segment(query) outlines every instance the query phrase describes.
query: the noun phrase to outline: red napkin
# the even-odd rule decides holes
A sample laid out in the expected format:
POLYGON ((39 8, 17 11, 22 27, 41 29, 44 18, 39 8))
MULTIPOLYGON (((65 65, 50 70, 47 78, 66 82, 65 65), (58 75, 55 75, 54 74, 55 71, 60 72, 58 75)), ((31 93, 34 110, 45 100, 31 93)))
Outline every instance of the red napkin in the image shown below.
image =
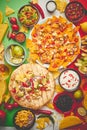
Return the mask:
MULTIPOLYGON (((79 2, 83 5, 86 10, 87 10, 87 0, 70 0, 70 2, 74 1, 78 1, 79 2)), ((80 23, 87 22, 87 14, 86 14, 81 21, 75 24, 76 25, 80 25, 80 23)), ((80 35, 83 36, 87 34, 87 33, 84 33, 80 28, 79 32, 80 30, 80 35)))

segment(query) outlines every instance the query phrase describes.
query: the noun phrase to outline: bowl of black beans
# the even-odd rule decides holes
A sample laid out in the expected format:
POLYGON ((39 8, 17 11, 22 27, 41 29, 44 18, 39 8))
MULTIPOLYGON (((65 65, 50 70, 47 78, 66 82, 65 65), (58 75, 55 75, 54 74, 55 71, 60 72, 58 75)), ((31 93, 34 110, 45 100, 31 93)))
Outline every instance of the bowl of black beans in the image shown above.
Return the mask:
POLYGON ((71 93, 63 92, 59 94, 57 94, 54 98, 53 103, 55 110, 59 112, 60 113, 67 113, 72 111, 75 107, 75 101, 71 93))

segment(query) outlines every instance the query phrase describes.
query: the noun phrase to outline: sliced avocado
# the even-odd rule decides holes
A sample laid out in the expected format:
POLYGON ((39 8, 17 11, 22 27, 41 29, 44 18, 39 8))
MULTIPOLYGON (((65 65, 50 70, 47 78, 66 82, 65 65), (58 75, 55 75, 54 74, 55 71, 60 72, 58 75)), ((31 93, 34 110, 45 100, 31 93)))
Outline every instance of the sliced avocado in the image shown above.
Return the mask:
POLYGON ((43 78, 42 81, 42 83, 44 86, 47 82, 47 78, 43 78))
POLYGON ((38 87, 39 82, 38 84, 38 82, 34 82, 34 88, 37 89, 38 87))
POLYGON ((24 96, 24 92, 23 91, 19 91, 21 92, 18 92, 17 96, 19 97, 23 97, 24 96))

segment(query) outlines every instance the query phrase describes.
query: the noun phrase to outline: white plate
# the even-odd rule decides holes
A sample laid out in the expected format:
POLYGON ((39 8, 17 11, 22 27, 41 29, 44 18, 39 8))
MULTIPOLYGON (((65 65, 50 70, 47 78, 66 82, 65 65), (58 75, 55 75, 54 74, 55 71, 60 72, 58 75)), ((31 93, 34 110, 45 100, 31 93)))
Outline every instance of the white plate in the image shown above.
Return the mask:
MULTIPOLYGON (((37 60, 36 61, 37 63, 44 67, 48 68, 49 66, 49 64, 44 64, 40 62, 37 60)), ((42 24, 47 21, 48 18, 53 18, 51 17, 46 17, 46 18, 38 22, 38 24, 42 24)), ((81 39, 80 34, 81 33, 77 32, 77 36, 79 37, 79 48, 81 48, 81 39)), ((31 35, 34 28, 33 28, 30 33, 30 34, 29 38, 32 39, 32 36, 31 35)), ((72 63, 73 61, 74 63, 74 61, 77 57, 79 55, 77 55, 72 62, 71 61, 68 65, 72 63)), ((63 68, 63 66, 60 66, 62 67, 58 68, 59 70, 63 68)), ((75 25, 73 23, 73 28, 75 28, 75 25)), ((59 16, 60 16, 64 17, 60 14, 59 16)), ((69 22, 68 19, 67 21, 69 22)), ((58 16, 57 16, 57 17, 58 17, 58 16)))

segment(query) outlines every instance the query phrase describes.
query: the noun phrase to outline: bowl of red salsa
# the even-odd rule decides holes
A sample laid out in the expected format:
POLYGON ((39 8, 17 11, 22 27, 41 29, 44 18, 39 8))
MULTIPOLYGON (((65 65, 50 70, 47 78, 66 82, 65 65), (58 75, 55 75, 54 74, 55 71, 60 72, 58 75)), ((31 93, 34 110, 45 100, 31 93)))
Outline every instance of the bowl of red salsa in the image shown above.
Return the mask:
POLYGON ((20 43, 26 42, 25 41, 26 39, 26 35, 22 32, 18 32, 15 36, 15 40, 20 43))
POLYGON ((80 21, 85 15, 86 11, 82 4, 80 2, 74 1, 72 2, 71 2, 68 4, 67 5, 65 9, 65 15, 68 20, 74 23, 76 23, 80 21))

